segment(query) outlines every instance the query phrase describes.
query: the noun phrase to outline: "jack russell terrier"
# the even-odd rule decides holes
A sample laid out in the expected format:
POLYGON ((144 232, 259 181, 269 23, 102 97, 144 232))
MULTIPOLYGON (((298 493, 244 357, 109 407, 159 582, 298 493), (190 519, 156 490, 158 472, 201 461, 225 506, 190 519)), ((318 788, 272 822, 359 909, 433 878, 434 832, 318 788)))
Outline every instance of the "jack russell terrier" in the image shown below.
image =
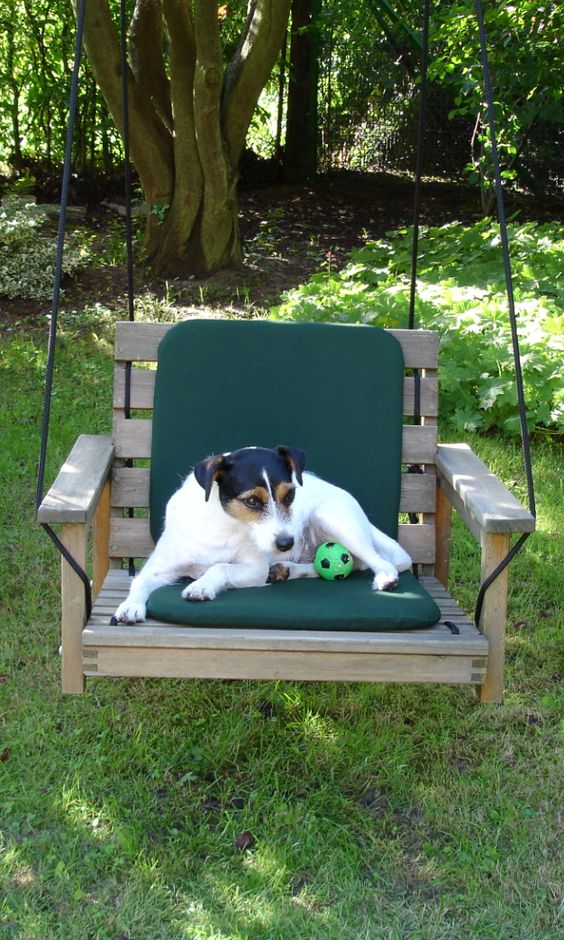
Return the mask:
POLYGON ((373 570, 372 590, 385 592, 396 584, 399 572, 411 568, 411 559, 399 544, 372 525, 355 498, 346 491, 304 470, 306 458, 304 452, 296 448, 280 446, 274 449, 247 447, 233 452, 211 456, 199 463, 167 504, 164 530, 140 574, 134 578, 127 598, 116 610, 112 622, 140 623, 146 617, 146 601, 153 590, 186 577, 194 579, 181 593, 187 601, 209 601, 227 589, 260 586, 273 581, 317 576, 312 561, 317 545, 329 539, 347 546, 353 557, 355 570, 373 570))

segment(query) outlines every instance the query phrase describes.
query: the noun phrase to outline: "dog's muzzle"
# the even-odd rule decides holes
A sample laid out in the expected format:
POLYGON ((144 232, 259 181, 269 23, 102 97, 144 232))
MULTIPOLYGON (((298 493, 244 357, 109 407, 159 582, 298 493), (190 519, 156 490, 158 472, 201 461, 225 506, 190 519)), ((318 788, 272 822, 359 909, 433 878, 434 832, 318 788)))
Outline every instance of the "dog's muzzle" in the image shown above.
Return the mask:
POLYGON ((294 545, 294 539, 292 536, 285 534, 281 534, 275 538, 275 543, 276 549, 281 552, 286 552, 290 550, 294 545))

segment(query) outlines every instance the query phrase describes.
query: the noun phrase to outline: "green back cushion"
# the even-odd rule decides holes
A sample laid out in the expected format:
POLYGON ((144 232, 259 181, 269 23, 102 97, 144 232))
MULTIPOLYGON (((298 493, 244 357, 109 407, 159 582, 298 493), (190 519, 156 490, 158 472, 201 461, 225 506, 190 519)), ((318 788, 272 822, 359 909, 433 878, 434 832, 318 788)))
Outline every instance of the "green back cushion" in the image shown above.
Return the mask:
MULTIPOLYGON (((394 337, 379 328, 341 325, 279 323, 263 321, 192 320, 171 327, 160 344, 155 392, 150 490, 151 533, 156 542, 162 531, 167 500, 201 459, 209 455, 251 445, 271 447, 281 444, 298 447, 307 453, 307 469, 353 493, 375 526, 396 538, 400 488, 404 367, 401 347, 394 337)), ((149 601, 150 616, 173 622, 213 625, 282 626, 306 628, 373 629, 426 626, 437 621, 439 610, 411 575, 403 575, 397 592, 374 595, 362 574, 336 584, 312 580, 227 592, 209 603, 190 603, 179 598, 183 586, 173 585, 154 592, 149 601)))
POLYGON ((400 487, 403 396, 403 354, 395 337, 376 327, 234 321, 196 320, 179 323, 167 333, 160 344, 155 393, 150 496, 151 533, 155 541, 161 533, 167 501, 196 463, 209 455, 251 445, 274 447, 280 444, 298 447, 307 452, 306 468, 354 493, 372 522, 392 537, 396 537, 400 487))

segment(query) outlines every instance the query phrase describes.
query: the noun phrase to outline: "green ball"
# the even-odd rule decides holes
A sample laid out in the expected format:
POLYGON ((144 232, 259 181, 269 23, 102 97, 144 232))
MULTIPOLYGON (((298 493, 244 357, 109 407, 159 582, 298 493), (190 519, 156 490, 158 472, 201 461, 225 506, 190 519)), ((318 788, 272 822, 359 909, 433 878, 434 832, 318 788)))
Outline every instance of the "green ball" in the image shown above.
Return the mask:
POLYGON ((352 555, 348 549, 340 543, 329 541, 321 544, 317 549, 313 561, 314 567, 318 575, 327 580, 341 580, 349 576, 353 569, 354 561, 352 555))

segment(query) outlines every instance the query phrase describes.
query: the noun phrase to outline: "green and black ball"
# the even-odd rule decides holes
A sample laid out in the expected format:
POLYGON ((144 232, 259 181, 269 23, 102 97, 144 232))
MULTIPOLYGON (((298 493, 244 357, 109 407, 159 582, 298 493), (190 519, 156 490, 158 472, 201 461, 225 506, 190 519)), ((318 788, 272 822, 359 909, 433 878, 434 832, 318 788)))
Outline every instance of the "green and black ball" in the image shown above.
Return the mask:
POLYGON ((314 567, 318 575, 327 580, 341 580, 349 576, 353 569, 354 562, 353 557, 349 550, 340 543, 331 541, 323 542, 317 549, 313 561, 314 567))

